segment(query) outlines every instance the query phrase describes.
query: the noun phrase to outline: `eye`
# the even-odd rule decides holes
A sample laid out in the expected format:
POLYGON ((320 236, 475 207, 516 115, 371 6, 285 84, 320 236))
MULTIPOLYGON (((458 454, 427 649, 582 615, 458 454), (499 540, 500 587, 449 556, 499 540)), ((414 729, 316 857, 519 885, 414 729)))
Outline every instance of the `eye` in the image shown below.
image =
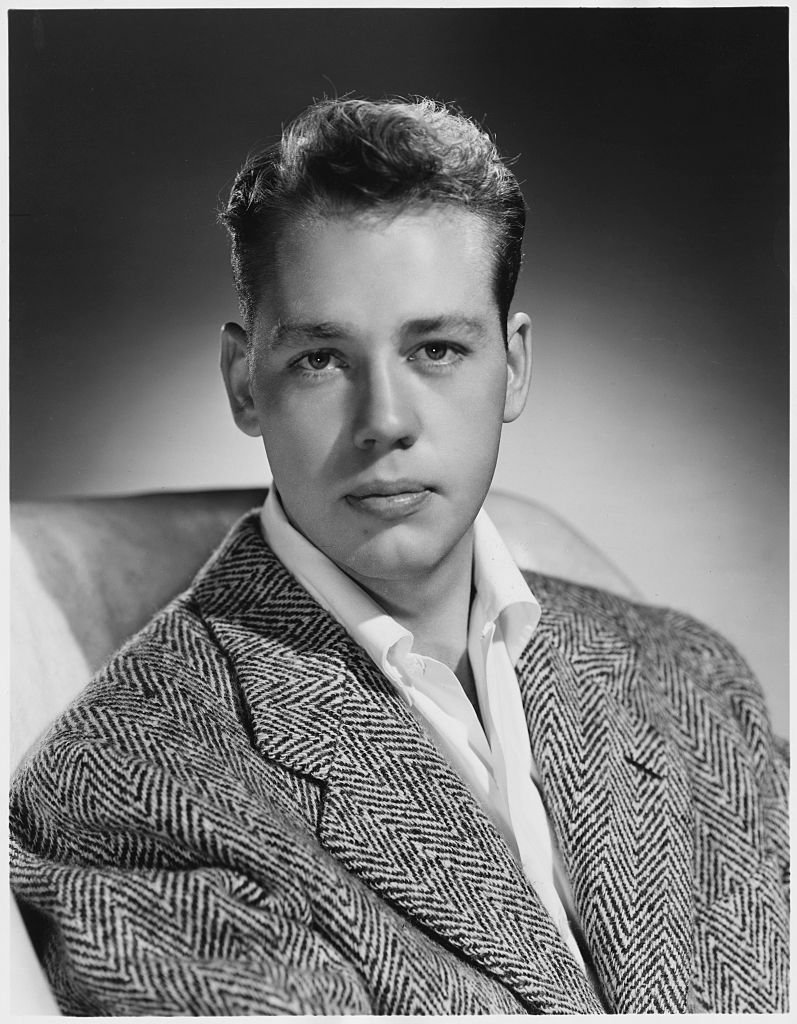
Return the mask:
POLYGON ((441 343, 431 343, 423 346, 423 351, 431 361, 442 361, 449 351, 449 346, 441 343))
POLYGON ((442 369, 450 367, 459 362, 463 357, 463 351, 460 347, 444 342, 429 342, 419 347, 409 356, 409 360, 417 363, 424 368, 438 367, 442 369))
POLYGON ((330 352, 320 351, 311 353, 302 358, 307 359, 307 364, 310 369, 317 370, 326 369, 330 362, 331 356, 330 352))
POLYGON ((344 365, 341 357, 331 350, 323 349, 305 353, 292 362, 291 366, 309 376, 318 375, 324 372, 339 369, 344 365))

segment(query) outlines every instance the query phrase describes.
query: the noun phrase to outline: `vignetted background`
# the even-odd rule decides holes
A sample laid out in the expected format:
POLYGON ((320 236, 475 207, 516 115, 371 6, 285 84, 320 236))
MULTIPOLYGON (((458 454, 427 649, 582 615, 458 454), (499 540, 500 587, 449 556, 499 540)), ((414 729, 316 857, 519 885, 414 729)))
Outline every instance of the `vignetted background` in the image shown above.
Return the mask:
POLYGON ((692 612, 730 637, 755 667, 767 689, 778 732, 787 732, 788 219, 787 10, 781 9, 472 10, 18 11, 10 13, 12 280, 11 329, 12 496, 18 498, 263 484, 269 477, 260 443, 236 434, 215 365, 218 327, 237 313, 223 233, 214 224, 215 208, 248 149, 268 140, 314 96, 422 93, 457 102, 492 130, 504 152, 515 156, 530 208, 525 265, 515 305, 532 313, 535 342, 535 378, 528 410, 506 433, 495 484, 549 504, 603 549, 650 599, 692 612))

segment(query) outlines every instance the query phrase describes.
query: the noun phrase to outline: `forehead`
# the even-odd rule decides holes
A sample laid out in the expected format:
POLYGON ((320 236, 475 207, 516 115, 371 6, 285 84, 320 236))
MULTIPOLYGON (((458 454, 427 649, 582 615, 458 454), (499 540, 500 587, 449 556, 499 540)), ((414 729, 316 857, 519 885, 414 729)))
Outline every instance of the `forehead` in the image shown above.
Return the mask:
POLYGON ((392 325, 402 320, 456 315, 483 319, 498 311, 494 298, 491 230, 481 217, 463 210, 439 205, 432 207, 406 210, 388 215, 360 214, 303 217, 285 222, 275 246, 273 266, 263 287, 257 317, 264 327, 296 318, 356 322, 362 319, 392 325))

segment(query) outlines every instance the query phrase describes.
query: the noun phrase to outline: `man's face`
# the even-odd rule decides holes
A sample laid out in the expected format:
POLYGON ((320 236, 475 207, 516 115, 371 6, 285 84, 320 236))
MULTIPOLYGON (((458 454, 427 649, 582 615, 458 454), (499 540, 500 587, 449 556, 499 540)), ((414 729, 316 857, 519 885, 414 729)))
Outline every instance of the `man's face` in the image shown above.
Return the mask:
POLYGON ((521 313, 510 322, 508 352, 492 288, 492 265, 486 225, 474 214, 435 208, 384 218, 339 217, 295 225, 285 232, 253 332, 248 366, 240 336, 226 338, 225 377, 238 424, 249 434, 262 434, 277 489, 290 522, 347 573, 368 587, 370 581, 425 577, 444 561, 469 548, 469 529, 490 486, 496 461, 502 422, 520 414, 528 386, 528 319, 521 313))

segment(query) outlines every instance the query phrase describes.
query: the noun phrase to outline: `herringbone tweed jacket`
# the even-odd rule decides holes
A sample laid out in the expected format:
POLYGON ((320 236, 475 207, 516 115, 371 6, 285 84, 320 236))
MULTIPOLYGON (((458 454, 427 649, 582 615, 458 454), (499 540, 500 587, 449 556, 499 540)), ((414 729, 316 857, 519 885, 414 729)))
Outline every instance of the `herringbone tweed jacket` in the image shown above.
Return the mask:
POLYGON ((725 642, 681 614, 633 605, 608 594, 539 576, 529 578, 543 609, 542 620, 518 667, 529 730, 548 806, 602 990, 602 1007, 493 825, 368 658, 289 575, 262 541, 255 514, 242 519, 194 583, 116 656, 53 728, 13 781, 11 865, 15 892, 39 930, 42 954, 60 1004, 70 1014, 419 1013, 786 1010, 787 995, 787 775, 783 751, 772 739, 759 692, 745 665, 725 642))

